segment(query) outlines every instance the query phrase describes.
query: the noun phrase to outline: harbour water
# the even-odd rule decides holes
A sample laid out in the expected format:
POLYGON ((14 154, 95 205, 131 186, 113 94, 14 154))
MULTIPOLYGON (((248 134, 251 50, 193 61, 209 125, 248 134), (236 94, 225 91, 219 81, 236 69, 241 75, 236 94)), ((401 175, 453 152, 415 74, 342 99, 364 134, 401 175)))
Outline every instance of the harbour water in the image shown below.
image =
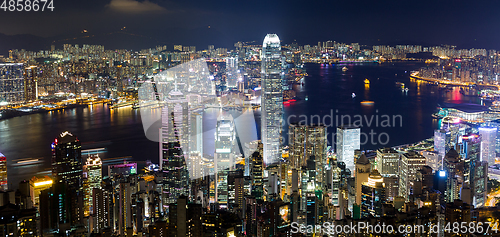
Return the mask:
MULTIPOLYGON (((432 113, 436 112, 439 103, 449 100, 457 100, 478 103, 478 98, 465 96, 456 88, 449 90, 439 90, 437 86, 410 80, 410 71, 418 69, 424 64, 401 62, 402 63, 366 64, 343 64, 339 65, 319 64, 305 64, 309 76, 293 87, 297 92, 298 99, 284 104, 284 119, 283 142, 287 143, 287 122, 327 123, 329 145, 333 145, 336 126, 342 122, 361 123, 363 133, 367 135, 366 142, 362 145, 362 149, 375 149, 381 147, 411 143, 431 137, 438 121, 432 118, 432 113), (395 82, 403 82, 408 90, 404 91, 395 82), (349 70, 341 70, 344 66, 349 70), (365 79, 369 79, 369 83, 365 83, 365 79), (366 100, 370 103, 360 103, 366 100)), ((9 186, 15 187, 23 179, 28 179, 34 175, 50 175, 51 144, 60 133, 67 130, 74 134, 82 143, 83 149, 92 149, 105 148, 100 154, 102 158, 130 157, 125 159, 138 161, 140 168, 147 160, 158 163, 159 146, 145 137, 139 112, 129 107, 111 110, 107 105, 101 104, 46 113, 33 114, 0 121, 0 152, 7 157, 9 186), (18 163, 18 161, 32 160, 32 163, 18 163)), ((213 152, 214 128, 219 110, 211 109, 205 112, 204 121, 204 153, 210 156, 213 152)), ((259 134, 260 111, 250 110, 242 113, 253 113, 255 120, 245 118, 243 124, 238 129, 238 133, 253 133, 247 137, 258 138, 259 134)))

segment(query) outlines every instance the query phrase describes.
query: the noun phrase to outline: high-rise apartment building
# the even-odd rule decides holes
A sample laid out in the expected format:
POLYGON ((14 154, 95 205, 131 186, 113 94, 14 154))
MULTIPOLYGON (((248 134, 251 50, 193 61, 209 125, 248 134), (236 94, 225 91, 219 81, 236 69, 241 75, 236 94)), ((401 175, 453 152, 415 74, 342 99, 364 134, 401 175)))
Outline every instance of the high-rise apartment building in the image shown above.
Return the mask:
POLYGON ((22 63, 0 63, 0 103, 20 103, 25 101, 25 82, 23 74, 24 74, 24 67, 22 63))
POLYGON ((264 38, 261 59, 261 86, 262 90, 261 95, 261 109, 262 113, 261 124, 261 134, 263 146, 263 154, 264 164, 266 165, 278 162, 281 157, 281 141, 280 143, 281 137, 283 108, 282 85, 283 77, 281 49, 279 37, 275 34, 269 34, 264 38))
POLYGON ((24 82, 24 87, 25 101, 27 102, 36 101, 38 98, 38 90, 37 71, 37 67, 35 66, 30 66, 25 68, 24 74, 25 84, 24 82))

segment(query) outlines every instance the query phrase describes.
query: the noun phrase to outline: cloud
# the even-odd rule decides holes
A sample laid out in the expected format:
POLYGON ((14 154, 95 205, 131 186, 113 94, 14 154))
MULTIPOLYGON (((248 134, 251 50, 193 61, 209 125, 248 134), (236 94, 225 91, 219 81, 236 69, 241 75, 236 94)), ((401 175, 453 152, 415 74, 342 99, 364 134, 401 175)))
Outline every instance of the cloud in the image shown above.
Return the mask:
POLYGON ((110 9, 116 11, 128 13, 137 13, 158 12, 163 12, 167 10, 163 7, 162 7, 155 3, 153 3, 148 0, 142 1, 144 2, 139 2, 135 0, 111 0, 111 1, 105 8, 110 9))

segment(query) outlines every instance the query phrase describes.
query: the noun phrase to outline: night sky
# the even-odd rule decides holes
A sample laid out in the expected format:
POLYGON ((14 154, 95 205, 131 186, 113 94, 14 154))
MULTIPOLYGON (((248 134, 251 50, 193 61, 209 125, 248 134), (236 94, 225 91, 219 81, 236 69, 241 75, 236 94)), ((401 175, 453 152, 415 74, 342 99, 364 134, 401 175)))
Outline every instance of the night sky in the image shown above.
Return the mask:
MULTIPOLYGON (((131 37, 148 39, 153 44, 190 44, 205 48, 209 44, 213 44, 217 47, 232 47, 232 43, 239 41, 261 41, 267 33, 277 33, 285 44, 295 40, 300 44, 316 45, 318 41, 334 40, 347 43, 356 42, 363 44, 386 44, 411 43, 429 45, 450 44, 468 48, 474 47, 500 49, 500 1, 490 0, 463 1, 433 0, 408 1, 404 0, 391 1, 360 0, 338 1, 288 1, 254 0, 250 1, 226 0, 220 1, 186 0, 181 1, 163 0, 138 1, 134 0, 54 0, 54 12, 0 12, 0 33, 9 35, 18 34, 30 34, 57 40, 85 35, 80 32, 85 28, 95 41, 99 41, 107 34, 120 31, 128 37, 107 37, 115 42, 122 38, 125 42, 131 37)), ((61 43, 74 43, 70 42, 57 41, 61 43)))

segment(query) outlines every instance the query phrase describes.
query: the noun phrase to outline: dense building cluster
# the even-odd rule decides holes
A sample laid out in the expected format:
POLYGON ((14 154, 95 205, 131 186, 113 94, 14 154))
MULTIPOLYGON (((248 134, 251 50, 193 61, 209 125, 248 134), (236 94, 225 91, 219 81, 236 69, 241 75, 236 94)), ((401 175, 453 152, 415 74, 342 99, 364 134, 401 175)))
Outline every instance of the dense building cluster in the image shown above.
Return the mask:
MULTIPOLYGON (((7 64, 0 64, 0 96, 10 107, 39 100, 49 100, 61 93, 66 96, 88 94, 101 98, 125 99, 130 91, 137 91, 140 85, 148 85, 145 95, 159 105, 156 138, 159 145, 158 163, 141 167, 132 162, 104 165, 99 156, 82 154, 81 141, 69 132, 62 132, 52 143, 51 177, 35 177, 21 182, 17 190, 8 189, 7 182, 6 158, 0 153, 0 235, 11 236, 302 236, 308 233, 293 233, 293 225, 316 226, 328 222, 340 225, 356 224, 360 222, 426 226, 456 222, 485 221, 498 222, 497 208, 492 206, 487 196, 489 166, 493 165, 500 146, 497 127, 494 122, 474 124, 444 119, 434 136, 431 148, 417 149, 412 146, 394 148, 382 147, 373 151, 362 151, 360 145, 361 129, 348 123, 337 127, 335 148, 328 147, 326 126, 322 124, 288 123, 288 135, 283 132, 283 107, 287 97, 293 98, 290 86, 305 75, 300 64, 304 62, 372 61, 394 59, 405 59, 407 54, 426 52, 443 57, 472 57, 455 63, 470 62, 470 68, 483 68, 481 59, 487 52, 483 50, 463 51, 448 47, 424 47, 415 45, 377 46, 369 49, 356 43, 350 45, 329 41, 313 46, 283 45, 276 34, 268 34, 261 45, 237 42, 234 50, 209 48, 198 52, 194 46, 175 45, 171 53, 165 46, 135 52, 126 50, 105 50, 103 46, 83 45, 64 45, 63 50, 33 52, 11 50, 7 64), (243 143, 236 122, 230 111, 245 103, 262 108, 261 139, 243 143), (220 109, 216 124, 213 157, 203 154, 203 111, 209 107, 220 109), (19 95, 5 95, 2 85, 19 89, 19 95), (197 67, 194 59, 207 58, 202 67, 197 67), (288 147, 282 144, 283 135, 288 137, 288 147), (195 62, 183 68, 185 62, 195 62)), ((496 72, 494 68, 487 77, 488 83, 496 72)), ((495 51, 487 60, 495 60, 498 56, 495 51)), ((343 233, 338 236, 357 236, 353 233, 343 233)), ((428 236, 422 232, 413 236, 428 236)))

